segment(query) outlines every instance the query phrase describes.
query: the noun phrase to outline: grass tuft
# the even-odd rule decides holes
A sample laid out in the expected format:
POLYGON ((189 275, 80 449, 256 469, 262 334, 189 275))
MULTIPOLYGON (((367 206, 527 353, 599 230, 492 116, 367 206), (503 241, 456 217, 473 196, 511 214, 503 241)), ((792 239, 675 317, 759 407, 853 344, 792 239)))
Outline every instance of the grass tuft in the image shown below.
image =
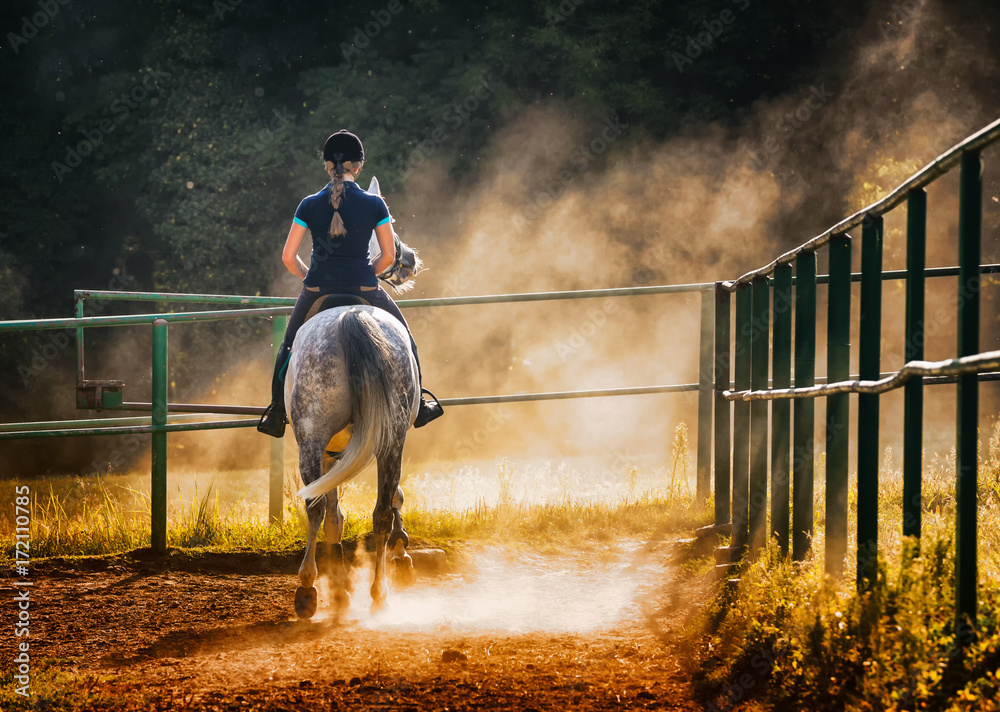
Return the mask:
MULTIPOLYGON (((418 544, 451 548, 469 543, 516 545, 552 550, 601 545, 619 538, 652 538, 709 522, 709 508, 694 504, 682 467, 673 469, 663 487, 639 489, 643 480, 637 467, 626 466, 620 495, 611 495, 598 501, 575 499, 572 486, 575 477, 563 463, 557 472, 562 491, 549 501, 529 503, 518 498, 518 466, 505 458, 496 463, 496 500, 478 499, 472 507, 456 508, 447 500, 443 508, 429 507, 416 481, 408 490, 402 514, 407 531, 418 544)), ((110 485, 99 479, 91 481, 62 479, 61 483, 32 484, 32 520, 31 557, 37 559, 58 556, 113 555, 149 546, 150 496, 130 484, 110 485)), ((294 495, 297 483, 291 475, 285 482, 286 505, 282 524, 271 524, 260 506, 250 502, 251 496, 213 483, 205 490, 196 483, 187 496, 180 486, 168 507, 167 545, 171 547, 235 551, 287 552, 304 550, 308 522, 301 499, 294 495), (224 502, 223 495, 235 496, 235 501, 224 502)), ((376 497, 374 484, 356 480, 341 487, 340 497, 345 516, 344 541, 363 541, 371 530, 370 512, 376 497)), ((0 534, 9 535, 2 553, 11 560, 14 555, 13 518, 0 516, 0 534)))
POLYGON ((153 702, 144 691, 145 684, 117 676, 87 674, 81 675, 72 671, 73 661, 50 658, 33 660, 30 675, 30 698, 18 693, 17 689, 21 686, 13 669, 0 672, 0 709, 11 712, 35 710, 59 710, 65 712, 124 712, 153 702))
MULTIPOLYGON (((685 637, 684 663, 707 710, 765 710, 808 709, 817 712, 849 710, 1000 710, 1000 500, 991 486, 1000 471, 1000 428, 981 454, 979 520, 979 627, 963 655, 955 633, 954 498, 954 455, 927 458, 923 483, 922 541, 902 537, 901 472, 892 468, 891 453, 887 453, 880 476, 879 544, 878 578, 870 590, 859 594, 854 584, 855 561, 848 561, 845 577, 831 578, 824 575, 822 530, 818 530, 811 559, 800 564, 785 560, 773 543, 743 570, 737 587, 721 586, 685 637)), ((817 503, 823 503, 822 485, 817 481, 817 503)), ((852 507, 851 532, 857 531, 852 507)), ((821 505, 814 514, 820 523, 821 505)))

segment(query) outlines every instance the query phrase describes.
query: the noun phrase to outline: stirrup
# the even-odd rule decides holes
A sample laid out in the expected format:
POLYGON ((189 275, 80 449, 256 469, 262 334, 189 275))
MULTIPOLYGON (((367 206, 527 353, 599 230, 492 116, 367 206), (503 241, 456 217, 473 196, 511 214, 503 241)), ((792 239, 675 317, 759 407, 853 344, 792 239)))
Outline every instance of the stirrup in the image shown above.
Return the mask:
POLYGON ((427 389, 421 388, 421 396, 419 404, 418 413, 413 424, 413 428, 419 428, 443 415, 443 408, 438 401, 436 397, 427 389), (430 396, 429 400, 423 400, 423 394, 430 396))
POLYGON ((283 437, 285 429, 285 417, 284 408, 272 402, 265 410, 257 425, 257 430, 272 437, 279 438, 283 437))

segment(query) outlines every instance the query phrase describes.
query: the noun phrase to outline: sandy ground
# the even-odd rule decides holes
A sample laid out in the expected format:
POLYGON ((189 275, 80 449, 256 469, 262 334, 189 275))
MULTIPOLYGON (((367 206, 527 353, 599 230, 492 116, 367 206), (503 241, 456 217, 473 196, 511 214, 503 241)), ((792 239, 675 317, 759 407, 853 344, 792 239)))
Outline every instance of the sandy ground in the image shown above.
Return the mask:
MULTIPOLYGON (((354 567, 355 587, 350 611, 334 618, 323 581, 320 586, 320 611, 311 621, 296 620, 291 605, 297 578, 289 573, 266 573, 267 568, 289 571, 288 557, 269 566, 257 557, 221 567, 211 561, 195 565, 176 556, 152 563, 123 557, 97 565, 50 562, 33 571, 31 648, 35 658, 59 658, 58 667, 90 679, 93 695, 122 709, 403 710, 448 709, 696 709, 672 648, 676 633, 707 593, 707 583, 676 571, 667 543, 633 543, 586 554, 539 556, 499 550, 479 551, 460 572, 421 576, 412 588, 390 592, 391 611, 374 617, 368 612, 370 570, 365 564, 354 567)), ((8 639, 3 658, 13 657, 8 639)))

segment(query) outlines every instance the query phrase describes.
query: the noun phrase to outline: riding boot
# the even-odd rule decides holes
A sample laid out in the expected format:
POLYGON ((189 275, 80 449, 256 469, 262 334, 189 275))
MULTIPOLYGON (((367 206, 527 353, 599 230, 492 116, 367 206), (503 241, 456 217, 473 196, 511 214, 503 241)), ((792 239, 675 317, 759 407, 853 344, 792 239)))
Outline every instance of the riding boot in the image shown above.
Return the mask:
POLYGON ((443 408, 433 394, 426 389, 422 388, 422 375, 416 345, 411 335, 411 346, 417 367, 418 375, 418 387, 420 391, 420 397, 417 415, 413 424, 414 428, 422 427, 433 420, 443 415, 443 408), (424 400, 424 394, 428 395, 431 398, 424 400))
POLYGON ((286 422, 286 416, 284 400, 284 378, 291 346, 283 343, 276 360, 272 381, 272 398, 271 403, 265 410, 257 426, 257 430, 261 432, 276 438, 283 438, 286 422))
POLYGON ((413 424, 413 428, 420 428, 435 419, 443 415, 443 408, 433 394, 428 390, 421 387, 421 395, 419 403, 418 412, 413 424), (430 399, 424 399, 424 394, 428 395, 430 399))

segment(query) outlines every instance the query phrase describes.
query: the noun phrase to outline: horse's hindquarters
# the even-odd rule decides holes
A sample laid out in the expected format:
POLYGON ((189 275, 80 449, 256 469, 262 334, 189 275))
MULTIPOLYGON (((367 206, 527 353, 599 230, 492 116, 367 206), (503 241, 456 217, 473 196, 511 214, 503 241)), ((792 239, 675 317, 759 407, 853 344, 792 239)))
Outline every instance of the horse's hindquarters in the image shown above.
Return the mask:
MULTIPOLYGON (((299 451, 300 474, 305 487, 298 493, 306 499, 309 524, 305 556, 300 571, 302 588, 310 588, 316 576, 315 556, 319 525, 323 519, 321 497, 336 500, 339 485, 358 475, 374 456, 378 463, 378 501, 375 508, 376 566, 372 587, 373 611, 384 607, 387 597, 385 556, 387 543, 395 542, 401 530, 401 494, 396 502, 401 469, 402 450, 418 393, 415 363, 407 332, 390 313, 369 307, 346 307, 320 313, 301 328, 293 344, 291 361, 294 379, 288 391, 289 410, 299 451)), ((311 614, 310 591, 297 594, 297 610, 311 614)), ((326 529, 326 542, 340 545, 341 524, 334 530, 326 529)), ((395 557, 405 564, 405 539, 402 552, 395 557)), ((335 603, 341 586, 335 585, 335 603)), ((328 525, 330 516, 337 516, 327 509, 328 525)))

